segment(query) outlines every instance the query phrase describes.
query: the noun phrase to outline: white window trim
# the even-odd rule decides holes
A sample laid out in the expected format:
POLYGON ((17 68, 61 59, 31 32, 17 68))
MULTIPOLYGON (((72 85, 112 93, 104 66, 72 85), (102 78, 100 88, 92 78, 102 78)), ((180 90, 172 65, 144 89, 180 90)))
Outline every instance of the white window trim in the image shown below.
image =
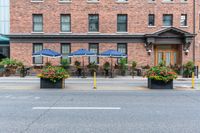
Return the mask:
POLYGON ((35 0, 31 0, 32 3, 40 3, 44 2, 44 0, 40 0, 36 1, 35 0))

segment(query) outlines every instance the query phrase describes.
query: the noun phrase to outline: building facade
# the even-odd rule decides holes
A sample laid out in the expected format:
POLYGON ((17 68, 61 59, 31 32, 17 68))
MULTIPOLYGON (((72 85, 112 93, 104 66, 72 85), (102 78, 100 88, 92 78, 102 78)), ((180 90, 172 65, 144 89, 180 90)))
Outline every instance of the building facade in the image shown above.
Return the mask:
POLYGON ((10 53, 8 52, 10 51, 9 48, 9 39, 2 35, 8 35, 10 30, 10 6, 9 2, 11 1, 7 0, 0 0, 0 61, 3 58, 9 57, 10 53))
MULTIPOLYGON (((45 60, 39 57, 35 58, 32 57, 32 53, 43 49, 48 48, 59 52, 64 56, 61 58, 68 58, 68 54, 81 48, 87 49, 94 52, 99 53, 103 52, 109 49, 114 49, 122 52, 128 55, 127 59, 129 64, 130 63, 135 60, 139 66, 149 65, 153 66, 164 60, 167 65, 174 64, 182 65, 188 61, 195 61, 195 63, 199 65, 200 60, 199 13, 199 5, 200 3, 194 0, 10 0, 10 57, 22 61, 28 66, 44 64, 45 60)), ((104 58, 91 57, 86 60, 86 62, 96 62, 101 65, 108 59, 104 58)), ((50 59, 55 64, 60 64, 60 59, 50 59)), ((78 58, 72 58, 71 63, 77 60, 81 60, 78 58)))

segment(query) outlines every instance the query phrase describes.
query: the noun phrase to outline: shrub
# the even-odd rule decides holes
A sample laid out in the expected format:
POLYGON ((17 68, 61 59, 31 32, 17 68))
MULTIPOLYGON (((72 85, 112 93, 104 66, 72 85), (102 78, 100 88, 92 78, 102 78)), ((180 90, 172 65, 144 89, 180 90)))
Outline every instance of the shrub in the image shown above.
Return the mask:
POLYGON ((136 61, 132 61, 131 69, 132 73, 132 77, 133 76, 135 75, 135 71, 137 64, 137 62, 136 61))
POLYGON ((68 59, 62 59, 61 61, 61 65, 64 69, 68 70, 70 66, 70 63, 68 59))
POLYGON ((55 83, 57 80, 65 79, 69 77, 69 74, 68 73, 64 68, 60 67, 52 66, 48 66, 50 67, 45 67, 38 76, 38 77, 46 79, 48 79, 53 82, 55 83))
POLYGON ((194 67, 195 69, 194 63, 192 61, 188 61, 187 63, 183 65, 184 71, 183 70, 183 75, 187 77, 191 77, 192 73, 193 71, 194 73, 194 67))
POLYGON ((177 78, 177 74, 171 69, 170 68, 165 66, 161 66, 159 65, 160 66, 155 66, 151 68, 149 68, 151 69, 147 71, 146 76, 151 79, 158 80, 166 82, 170 81, 177 78))
POLYGON ((121 58, 119 62, 119 66, 121 73, 122 76, 124 76, 128 68, 127 63, 127 59, 125 58, 121 58))

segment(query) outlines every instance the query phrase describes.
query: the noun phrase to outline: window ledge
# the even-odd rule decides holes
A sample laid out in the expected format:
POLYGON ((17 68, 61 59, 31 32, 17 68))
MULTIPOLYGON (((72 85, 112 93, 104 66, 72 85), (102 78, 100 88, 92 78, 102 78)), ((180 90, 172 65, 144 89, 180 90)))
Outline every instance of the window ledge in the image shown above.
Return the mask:
POLYGON ((173 2, 160 2, 163 4, 175 4, 174 0, 173 2))
POLYGON ((148 26, 148 28, 155 28, 157 26, 148 26))
POLYGON ((101 2, 97 1, 87 1, 87 3, 92 4, 97 4, 101 2))
POLYGON ((59 34, 72 34, 72 32, 59 32, 59 34))
POLYGON ((116 1, 116 3, 121 4, 128 4, 130 2, 128 1, 116 1))
POLYGON ((180 26, 180 28, 188 28, 188 26, 180 26))
POLYGON ((128 34, 128 32, 116 32, 116 34, 128 34))
POLYGON ((168 28, 173 26, 162 26, 162 28, 168 28))
POLYGON ((88 34, 100 34, 100 32, 88 32, 88 34))
POLYGON ((35 1, 31 0, 31 3, 43 3, 45 1, 41 0, 43 1, 35 1))
POLYGON ((59 1, 60 4, 67 4, 72 3, 72 1, 59 1))
POLYGON ((31 32, 31 34, 44 34, 44 32, 31 32))

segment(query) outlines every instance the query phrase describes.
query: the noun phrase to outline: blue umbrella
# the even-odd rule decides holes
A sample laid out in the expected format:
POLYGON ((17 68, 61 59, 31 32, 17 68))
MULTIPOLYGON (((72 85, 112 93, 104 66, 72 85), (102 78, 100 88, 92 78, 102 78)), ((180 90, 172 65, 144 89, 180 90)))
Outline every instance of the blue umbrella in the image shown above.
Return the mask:
POLYGON ((115 50, 108 50, 98 55, 101 57, 109 57, 118 58, 122 58, 125 57, 123 58, 127 57, 127 55, 115 50))
POLYGON ((43 56, 46 57, 50 57, 54 58, 61 57, 61 54, 50 49, 43 49, 43 50, 36 52, 32 54, 34 58, 35 57, 43 56))
POLYGON ((126 58, 127 56, 128 55, 124 54, 123 53, 116 50, 108 50, 104 52, 100 54, 99 53, 99 57, 110 57, 111 59, 111 78, 113 78, 113 73, 112 75, 113 67, 113 58, 126 58))
POLYGON ((83 78, 85 78, 85 74, 84 61, 84 57, 87 56, 87 57, 91 56, 95 56, 97 55, 93 52, 89 51, 85 49, 80 49, 76 51, 69 54, 68 57, 82 57, 83 72, 83 78))
POLYGON ((68 56, 71 57, 78 57, 89 56, 93 56, 97 55, 93 52, 89 51, 85 49, 80 49, 76 51, 69 54, 68 56))

